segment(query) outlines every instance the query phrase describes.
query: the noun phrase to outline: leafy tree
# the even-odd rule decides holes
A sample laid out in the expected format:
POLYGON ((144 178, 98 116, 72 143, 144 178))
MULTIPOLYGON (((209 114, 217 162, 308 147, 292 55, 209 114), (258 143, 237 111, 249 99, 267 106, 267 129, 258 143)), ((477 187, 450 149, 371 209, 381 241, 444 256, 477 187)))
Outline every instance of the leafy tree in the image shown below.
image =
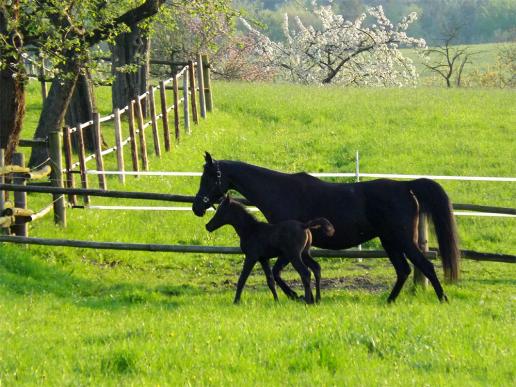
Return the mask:
MULTIPOLYGON (((17 0, 14 4, 11 2, 4 4, 8 21, 3 36, 20 36, 21 45, 17 45, 11 40, 2 38, 0 56, 0 62, 4 68, 9 65, 9 53, 16 51, 18 55, 16 65, 21 68, 20 57, 28 47, 36 47, 40 53, 47 56, 53 63, 54 77, 47 97, 45 101, 34 137, 46 137, 50 131, 60 130, 63 120, 80 74, 85 74, 85 69, 92 65, 90 48, 103 41, 112 41, 119 33, 157 13, 164 0, 148 0, 121 4, 120 1, 98 0, 17 0), (9 12, 17 8, 17 13, 9 12)), ((33 148, 29 165, 36 165, 45 161, 47 157, 45 148, 33 148)), ((8 94, 1 91, 0 96, 0 106, 8 102, 4 99, 8 94)))
POLYGON ((174 62, 185 61, 191 59, 200 52, 208 53, 214 51, 224 37, 229 34, 232 28, 232 20, 236 13, 232 7, 230 0, 213 0, 208 2, 199 0, 166 1, 161 9, 159 18, 154 19, 149 23, 141 23, 131 26, 128 31, 118 35, 112 48, 112 57, 114 81, 112 89, 113 106, 124 107, 131 98, 145 91, 150 71, 149 62, 151 55, 155 58, 174 62))

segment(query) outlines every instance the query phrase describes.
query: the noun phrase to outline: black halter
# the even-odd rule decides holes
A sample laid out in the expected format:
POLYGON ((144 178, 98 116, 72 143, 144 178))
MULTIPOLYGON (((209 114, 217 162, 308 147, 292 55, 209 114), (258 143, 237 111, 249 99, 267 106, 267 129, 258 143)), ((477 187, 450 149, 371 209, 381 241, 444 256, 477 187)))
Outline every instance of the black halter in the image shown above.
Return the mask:
POLYGON ((222 176, 220 166, 218 161, 214 161, 214 165, 216 170, 216 183, 215 185, 208 194, 209 195, 205 195, 202 197, 202 201, 207 205, 210 201, 210 196, 212 196, 213 192, 218 189, 219 192, 221 196, 225 194, 224 193, 222 189, 222 183, 221 178, 222 176))

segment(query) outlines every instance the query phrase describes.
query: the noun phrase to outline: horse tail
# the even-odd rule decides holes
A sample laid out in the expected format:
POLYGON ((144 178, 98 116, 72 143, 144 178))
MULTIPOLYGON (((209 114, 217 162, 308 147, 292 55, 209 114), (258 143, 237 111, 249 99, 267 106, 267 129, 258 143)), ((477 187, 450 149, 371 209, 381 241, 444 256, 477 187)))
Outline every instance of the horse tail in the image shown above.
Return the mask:
POLYGON ((304 229, 315 229, 322 228, 322 230, 326 236, 333 236, 335 232, 335 230, 332 224, 325 218, 318 218, 311 220, 303 224, 304 229))
POLYGON ((421 206, 420 211, 430 215, 434 224, 446 279, 453 282, 457 280, 459 276, 459 268, 460 252, 458 244, 458 237, 455 220, 453 214, 452 204, 448 196, 444 190, 439 184, 432 180, 423 178, 408 182, 409 187, 418 200, 421 206))

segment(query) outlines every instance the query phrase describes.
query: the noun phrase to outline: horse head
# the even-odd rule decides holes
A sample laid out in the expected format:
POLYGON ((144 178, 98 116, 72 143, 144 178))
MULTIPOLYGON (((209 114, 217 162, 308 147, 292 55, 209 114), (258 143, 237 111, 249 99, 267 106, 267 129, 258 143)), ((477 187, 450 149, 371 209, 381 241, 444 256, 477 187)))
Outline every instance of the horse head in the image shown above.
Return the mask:
POLYGON ((219 161, 213 159, 207 151, 205 154, 205 163, 202 176, 201 177, 200 186, 193 202, 192 209, 195 215, 200 217, 203 216, 208 208, 219 202, 226 192, 228 188, 228 183, 227 178, 223 175, 219 161))

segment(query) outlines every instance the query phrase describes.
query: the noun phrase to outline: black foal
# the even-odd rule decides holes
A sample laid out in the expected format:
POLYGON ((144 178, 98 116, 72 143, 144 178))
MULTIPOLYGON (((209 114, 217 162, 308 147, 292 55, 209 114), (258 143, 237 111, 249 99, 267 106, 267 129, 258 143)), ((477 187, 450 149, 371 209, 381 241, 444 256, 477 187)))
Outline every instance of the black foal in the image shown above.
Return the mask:
POLYGON ((275 224, 271 224, 259 221, 245 209, 243 205, 226 196, 218 208, 214 216, 206 225, 206 229, 211 232, 227 224, 232 225, 240 238, 240 246, 245 255, 244 266, 239 278, 234 302, 238 303, 245 283, 256 262, 260 262, 266 276, 267 282, 275 300, 278 300, 275 285, 275 280, 289 298, 298 299, 297 294, 289 288, 279 275, 279 270, 273 274, 269 266, 269 258, 281 257, 291 263, 300 275, 305 291, 305 301, 310 304, 314 302, 310 284, 310 271, 307 266, 313 271, 316 282, 316 301, 320 301, 320 265, 311 256, 309 251, 312 239, 310 229, 321 228, 326 235, 330 236, 334 234, 334 229, 330 222, 323 218, 314 219, 305 223, 293 220, 288 220, 275 224))

